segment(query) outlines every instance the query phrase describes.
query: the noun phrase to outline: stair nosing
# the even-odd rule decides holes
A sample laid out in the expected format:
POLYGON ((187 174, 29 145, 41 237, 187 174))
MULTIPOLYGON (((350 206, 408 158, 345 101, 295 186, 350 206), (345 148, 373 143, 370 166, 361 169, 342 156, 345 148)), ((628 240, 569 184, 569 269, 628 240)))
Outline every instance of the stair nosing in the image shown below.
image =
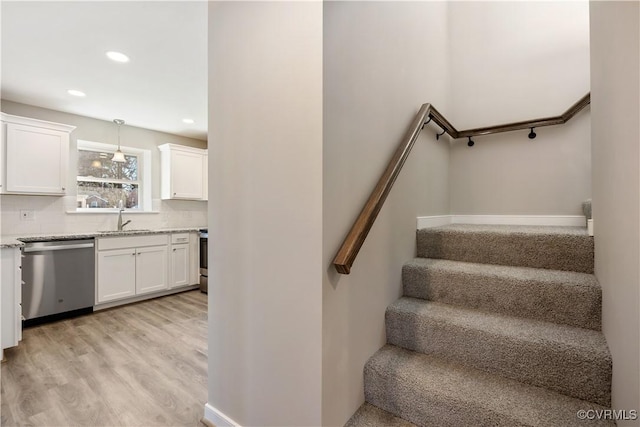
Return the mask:
POLYGON ((415 266, 429 270, 437 270, 451 272, 458 272, 472 274, 476 274, 503 279, 511 279, 515 277, 520 280, 524 279, 537 281, 543 283, 550 283, 589 289, 602 289, 594 274, 574 271, 548 269, 546 268, 482 263, 447 259, 423 257, 416 257, 403 264, 403 268, 415 266), (456 265, 467 267, 471 266, 480 270, 477 272, 473 271, 457 270, 452 267, 456 265), (564 281, 563 279, 570 279, 570 281, 564 281), (501 269, 504 271, 495 271, 501 269), (549 276, 557 276, 553 278, 549 276))
POLYGON ((513 316, 465 307, 456 306, 435 301, 430 301, 412 297, 403 296, 387 307, 386 313, 398 313, 419 316, 441 324, 447 324, 455 328, 470 329, 489 334, 519 341, 527 341, 553 345, 565 349, 570 348, 584 350, 594 353, 603 358, 610 360, 611 358, 603 333, 595 330, 540 320, 513 316), (429 309, 429 307, 440 310, 444 309, 462 314, 467 314, 487 319, 492 322, 489 326, 466 321, 463 316, 451 317, 440 312, 433 313, 432 308, 430 313, 422 312, 417 313, 411 310, 404 309, 402 305, 408 303, 429 309), (570 336, 571 342, 564 339, 552 339, 553 335, 548 335, 543 332, 549 328, 570 336), (501 323, 509 326, 509 328, 499 328, 495 323, 501 323), (585 342, 585 338, 590 341, 597 340, 596 346, 593 342, 585 342), (517 324, 517 333, 510 328, 515 328, 513 324, 517 324), (522 329, 523 325, 526 329, 524 335, 522 329))
MULTIPOLYGON (((522 423, 522 414, 516 415, 513 409, 524 407, 516 404, 533 399, 536 403, 535 409, 538 416, 544 417, 549 408, 546 403, 573 406, 577 409, 606 409, 602 405, 566 395, 543 387, 525 383, 467 365, 443 359, 435 355, 424 354, 390 344, 386 344, 368 360, 365 366, 365 391, 372 380, 366 376, 369 369, 382 378, 392 375, 405 383, 405 379, 414 377, 413 364, 420 364, 420 375, 429 377, 436 382, 418 381, 423 387, 418 392, 432 393, 437 390, 442 397, 435 395, 435 399, 443 401, 455 400, 457 404, 482 410, 522 423), (391 358, 400 364, 390 373, 384 369, 385 358, 391 358), (445 378, 453 384, 442 388, 440 382, 445 378), (487 393, 481 387, 487 387, 492 398, 487 401, 487 393), (466 386, 462 395, 458 393, 460 386, 466 386), (482 390, 482 399, 478 396, 482 390), (495 403, 492 407, 488 402, 495 403), (505 398, 506 404, 501 402, 505 398)), ((383 407, 382 409, 402 418, 402 416, 383 407)), ((523 425, 540 425, 527 423, 523 425)), ((576 426, 580 423, 576 418, 576 426)), ((574 410, 570 415, 576 415, 574 410)))

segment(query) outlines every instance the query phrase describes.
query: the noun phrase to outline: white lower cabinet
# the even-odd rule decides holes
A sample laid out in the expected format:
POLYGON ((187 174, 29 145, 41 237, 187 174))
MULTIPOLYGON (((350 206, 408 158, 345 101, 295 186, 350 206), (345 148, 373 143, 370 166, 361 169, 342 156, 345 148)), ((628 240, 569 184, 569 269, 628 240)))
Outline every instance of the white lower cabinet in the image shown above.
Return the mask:
POLYGON ((189 283, 193 285, 195 284, 199 284, 200 276, 200 238, 199 233, 195 232, 189 232, 189 258, 190 268, 189 266, 190 274, 189 283))
POLYGON ((171 237, 171 265, 170 288, 184 286, 191 284, 190 244, 190 233, 174 233, 171 237))
POLYGON ((190 277, 189 272, 189 244, 181 244, 179 245, 172 245, 171 261, 172 269, 172 274, 170 286, 175 287, 189 285, 189 281, 190 277))
POLYGON ((97 303, 99 304, 164 290, 169 289, 168 235, 153 235, 101 238, 97 239, 97 284, 97 303))
POLYGON ((21 254, 19 248, 2 248, 0 251, 1 288, 0 289, 0 338, 2 350, 12 347, 17 346, 22 337, 22 333, 21 280, 21 254))
POLYGON ((128 249, 99 251, 97 257, 97 302, 100 303, 134 296, 136 292, 136 255, 135 248, 128 249))
POLYGON ((168 288, 167 259, 167 246, 152 246, 154 247, 138 248, 136 254, 136 270, 135 274, 136 280, 136 295, 148 293, 163 290, 168 288))

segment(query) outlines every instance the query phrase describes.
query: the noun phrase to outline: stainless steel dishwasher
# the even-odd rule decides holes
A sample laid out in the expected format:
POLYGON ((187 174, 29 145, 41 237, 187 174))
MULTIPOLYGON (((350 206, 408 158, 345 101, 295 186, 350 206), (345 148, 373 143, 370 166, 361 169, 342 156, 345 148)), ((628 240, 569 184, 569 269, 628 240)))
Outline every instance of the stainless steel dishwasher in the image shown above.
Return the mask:
POLYGON ((22 309, 26 325, 92 311, 95 298, 95 269, 94 238, 82 239, 27 242, 23 248, 22 273, 23 286, 22 303, 22 309))

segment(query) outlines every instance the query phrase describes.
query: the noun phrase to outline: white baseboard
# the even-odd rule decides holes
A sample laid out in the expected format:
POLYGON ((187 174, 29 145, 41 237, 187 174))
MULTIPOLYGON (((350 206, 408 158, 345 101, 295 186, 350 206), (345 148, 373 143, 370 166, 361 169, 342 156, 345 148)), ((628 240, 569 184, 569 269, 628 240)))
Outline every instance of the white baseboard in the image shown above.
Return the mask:
POLYGON ((438 215, 440 216, 435 216, 417 217, 417 229, 434 227, 452 224, 453 216, 451 215, 438 215))
POLYGON ((204 418, 208 421, 212 423, 217 427, 241 427, 239 423, 236 422, 226 415, 208 403, 206 403, 204 407, 204 418))
POLYGON ((417 217, 417 229, 427 228, 451 224, 476 224, 499 225, 529 225, 552 226, 575 226, 586 227, 586 217, 579 215, 441 215, 439 216, 417 217))

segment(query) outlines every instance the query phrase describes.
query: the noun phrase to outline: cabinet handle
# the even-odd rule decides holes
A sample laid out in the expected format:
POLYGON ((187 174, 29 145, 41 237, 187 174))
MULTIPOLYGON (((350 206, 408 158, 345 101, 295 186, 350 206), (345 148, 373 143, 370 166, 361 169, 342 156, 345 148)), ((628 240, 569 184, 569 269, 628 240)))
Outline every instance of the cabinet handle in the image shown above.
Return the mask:
POLYGON ((62 191, 65 191, 65 187, 62 187, 62 191))
POLYGON ((132 252, 132 256, 135 256, 136 255, 135 251, 133 254, 132 252))

